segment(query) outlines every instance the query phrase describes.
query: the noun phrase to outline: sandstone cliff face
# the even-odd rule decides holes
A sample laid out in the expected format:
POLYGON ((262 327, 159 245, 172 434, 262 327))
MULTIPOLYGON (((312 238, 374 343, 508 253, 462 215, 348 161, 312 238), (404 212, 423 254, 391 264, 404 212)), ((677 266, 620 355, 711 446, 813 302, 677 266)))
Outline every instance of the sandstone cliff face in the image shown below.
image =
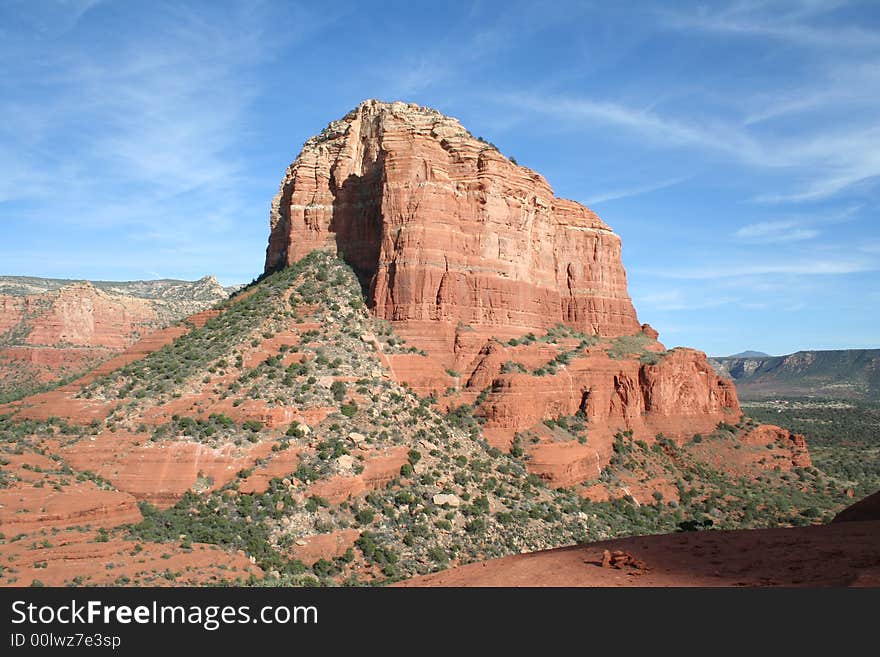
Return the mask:
POLYGON ((147 299, 125 298, 108 295, 86 282, 72 284, 54 293, 45 312, 30 322, 30 330, 24 342, 29 345, 64 346, 122 348, 131 344, 141 331, 148 331, 157 320, 157 314, 147 299))
POLYGON ((509 161, 493 147, 473 137, 457 120, 415 105, 367 101, 307 143, 286 174, 273 204, 266 271, 285 267, 316 248, 340 252, 357 271, 376 315, 393 321, 420 320, 533 329, 551 327, 560 321, 585 332, 611 336, 638 333, 639 323, 627 292, 619 237, 590 210, 574 202, 556 198, 543 176, 509 161))
POLYGON ((498 374, 493 380, 485 411, 487 426, 521 431, 545 419, 584 413, 594 429, 601 427, 609 434, 621 430, 632 430, 649 439, 658 433, 681 438, 712 430, 718 423, 738 414, 738 403, 733 383, 716 376, 706 362, 703 353, 688 349, 677 349, 670 352, 656 365, 644 364, 635 359, 615 360, 602 353, 589 353, 573 361, 557 374, 538 378, 529 374, 498 374))

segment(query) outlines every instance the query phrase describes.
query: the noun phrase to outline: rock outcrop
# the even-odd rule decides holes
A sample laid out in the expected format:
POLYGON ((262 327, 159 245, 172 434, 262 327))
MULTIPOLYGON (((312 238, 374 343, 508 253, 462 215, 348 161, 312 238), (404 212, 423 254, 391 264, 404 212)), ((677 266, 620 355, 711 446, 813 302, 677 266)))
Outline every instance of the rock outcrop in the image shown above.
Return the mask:
MULTIPOLYGON (((580 410, 588 418, 594 433, 601 431, 609 438, 618 430, 634 430, 639 437, 652 438, 658 433, 673 437, 688 437, 696 433, 709 432, 719 423, 738 413, 738 402, 733 384, 728 380, 717 377, 708 365, 702 352, 686 349, 668 351, 656 364, 642 363, 638 358, 614 359, 602 351, 591 351, 576 359, 555 374, 538 377, 524 373, 498 374, 493 378, 484 413, 487 419, 487 428, 507 428, 510 434, 524 430, 545 419, 576 415, 580 410)), ((610 440, 605 453, 610 457, 610 440)))
POLYGON ((594 212, 572 201, 557 198, 542 176, 507 159, 494 147, 472 136, 458 121, 417 105, 369 100, 307 142, 298 158, 289 168, 272 205, 271 232, 266 261, 267 273, 289 265, 315 248, 339 252, 357 271, 376 315, 392 321, 426 321, 539 329, 561 322, 585 332, 612 336, 638 333, 639 324, 627 291, 619 238, 594 212))
POLYGON ((760 425, 744 437, 743 442, 747 444, 755 444, 770 448, 775 447, 784 453, 783 463, 774 463, 787 470, 793 467, 799 467, 803 468, 812 466, 812 461, 806 443, 805 437, 800 434, 796 434, 775 425, 760 425))
POLYGON ((733 383, 716 375, 701 352, 688 349, 665 350, 655 329, 639 322, 627 292, 620 238, 591 210, 575 202, 556 198, 544 177, 505 158, 494 146, 474 137, 456 120, 417 105, 368 100, 305 144, 298 158, 288 169, 272 205, 266 273, 286 267, 316 249, 339 253, 357 272, 369 306, 422 353, 384 357, 393 376, 423 394, 444 395, 447 408, 481 397, 487 437, 496 447, 509 447, 515 434, 548 420, 580 412, 590 419, 591 448, 542 446, 531 465, 545 475, 571 484, 597 472, 611 457, 611 439, 618 430, 632 430, 640 439, 653 440, 657 433, 683 439, 741 415, 733 383), (533 332, 539 334, 563 325, 572 344, 552 340, 511 347, 507 342, 533 332), (590 347, 564 355, 581 341, 590 347))
POLYGON ((844 509, 835 516, 832 522, 836 523, 845 522, 868 521, 875 521, 880 520, 880 490, 844 509))

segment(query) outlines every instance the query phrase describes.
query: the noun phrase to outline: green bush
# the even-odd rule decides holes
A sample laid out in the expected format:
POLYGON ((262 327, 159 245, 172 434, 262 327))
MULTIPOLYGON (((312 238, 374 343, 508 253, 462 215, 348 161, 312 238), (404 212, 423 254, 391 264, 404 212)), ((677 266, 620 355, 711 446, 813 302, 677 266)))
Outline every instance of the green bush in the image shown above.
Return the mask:
POLYGON ((345 397, 347 390, 345 383, 341 381, 334 381, 331 385, 330 389, 334 399, 337 401, 342 401, 345 397))
POLYGON ((340 411, 345 417, 350 418, 354 417, 358 411, 358 407, 356 403, 352 402, 341 405, 340 411))
POLYGON ((361 509, 355 514, 355 518, 359 524, 363 525, 367 525, 373 522, 375 516, 375 512, 371 509, 366 507, 361 509))

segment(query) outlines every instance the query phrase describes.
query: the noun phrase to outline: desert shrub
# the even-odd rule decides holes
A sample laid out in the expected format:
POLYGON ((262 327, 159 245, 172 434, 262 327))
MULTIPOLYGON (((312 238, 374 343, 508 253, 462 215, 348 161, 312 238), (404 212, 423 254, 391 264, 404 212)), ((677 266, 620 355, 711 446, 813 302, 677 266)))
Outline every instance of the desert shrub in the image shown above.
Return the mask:
POLYGON ((331 385, 330 389, 334 399, 337 401, 342 401, 345 397, 347 391, 345 383, 341 381, 334 381, 331 385))
POLYGON ((355 518, 358 523, 362 525, 367 525, 373 522, 375 516, 375 512, 371 509, 367 507, 361 509, 355 514, 355 518))

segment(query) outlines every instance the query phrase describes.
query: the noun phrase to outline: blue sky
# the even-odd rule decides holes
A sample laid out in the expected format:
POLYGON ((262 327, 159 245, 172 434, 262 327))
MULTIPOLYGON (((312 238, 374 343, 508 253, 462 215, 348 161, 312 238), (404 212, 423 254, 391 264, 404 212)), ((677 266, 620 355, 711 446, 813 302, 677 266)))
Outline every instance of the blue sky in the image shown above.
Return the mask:
POLYGON ((106 0, 4 0, 0 13, 0 273, 91 279, 196 278, 211 272, 224 283, 247 282, 260 273, 267 239, 269 205, 284 171, 306 139, 368 97, 416 102, 448 113, 522 163, 544 174, 559 195, 590 205, 622 236, 630 289, 641 320, 655 325, 667 346, 690 345, 718 355, 753 348, 776 354, 806 348, 880 347, 880 216, 880 12, 875 2, 817 1, 711 3, 503 2, 421 3, 174 2, 106 0))

